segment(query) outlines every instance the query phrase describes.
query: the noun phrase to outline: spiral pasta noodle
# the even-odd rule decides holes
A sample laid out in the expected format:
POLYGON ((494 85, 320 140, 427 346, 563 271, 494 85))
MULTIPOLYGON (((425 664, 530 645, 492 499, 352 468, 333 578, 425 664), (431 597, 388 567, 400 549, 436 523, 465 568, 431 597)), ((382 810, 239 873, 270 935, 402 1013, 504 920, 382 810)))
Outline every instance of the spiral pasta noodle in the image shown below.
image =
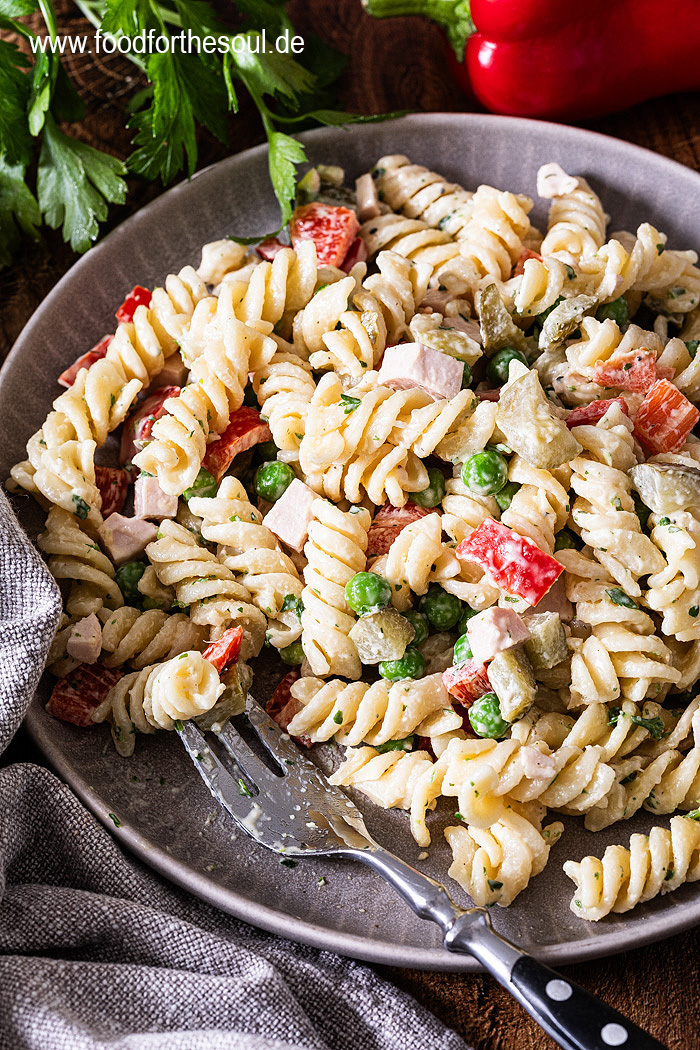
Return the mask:
POLYGON ((541 549, 551 554, 554 548, 555 534, 566 525, 569 514, 569 497, 566 485, 569 472, 568 467, 558 468, 554 473, 534 467, 521 457, 516 454, 510 461, 508 478, 521 486, 515 494, 508 508, 500 514, 503 523, 521 535, 529 537, 541 549), (558 480, 556 473, 561 477, 562 481, 558 480))
POLYGON ((308 530, 308 540, 304 548, 307 564, 304 570, 303 609, 301 616, 303 651, 313 674, 317 676, 340 675, 352 679, 359 679, 362 667, 355 643, 347 636, 356 619, 345 599, 345 584, 359 571, 364 569, 370 516, 366 509, 357 506, 346 513, 321 498, 312 504, 313 517, 308 530))
MULTIPOLYGON (((440 514, 432 513, 406 526, 392 543, 381 570, 382 574, 392 585, 392 602, 395 608, 402 612, 411 607, 412 601, 410 592, 416 595, 426 594, 430 582, 437 581, 442 582, 460 574, 460 566, 453 552, 442 543, 442 520, 440 514)), ((375 563, 374 572, 378 571, 375 563)))
POLYGON ((125 606, 113 611, 106 609, 100 610, 99 617, 103 624, 102 634, 103 664, 107 667, 119 667, 128 662, 137 671, 149 665, 178 655, 183 652, 203 646, 205 639, 204 629, 191 621, 188 615, 181 613, 168 614, 161 609, 153 609, 142 612, 130 606, 125 606))
POLYGON ((151 733, 158 729, 173 730, 176 721, 194 718, 212 709, 225 688, 215 667, 197 651, 187 651, 165 662, 152 665, 123 676, 109 692, 101 705, 94 710, 92 718, 95 723, 111 721, 113 739, 118 753, 126 757, 134 753, 135 733, 151 733))
POLYGON ((666 565, 658 572, 649 577, 648 588, 644 597, 645 605, 662 616, 661 629, 664 634, 673 636, 680 641, 700 641, 700 625, 697 621, 700 607, 700 524, 693 513, 686 511, 672 513, 666 516, 652 515, 650 520, 653 525, 651 539, 666 558, 666 565))
POLYGON ((600 200, 585 179, 578 177, 576 188, 553 198, 550 207, 547 232, 541 246, 542 256, 561 252, 569 262, 595 254, 605 241, 606 217, 600 200))
POLYGON ((374 747, 348 748, 344 762, 329 778, 331 784, 356 788, 382 808, 410 809, 415 784, 433 768, 433 760, 427 751, 420 750, 411 752, 396 750, 380 753, 374 747))
POLYGON ((449 183, 440 175, 421 165, 411 163, 408 157, 398 154, 385 156, 379 159, 372 170, 379 199, 389 206, 393 212, 400 212, 409 218, 420 219, 432 227, 445 231, 459 240, 471 218, 473 209, 473 194, 457 184, 449 183))
POLYGON ((110 560, 101 550, 97 543, 87 534, 73 515, 54 505, 49 512, 45 531, 39 535, 37 542, 41 550, 48 555, 48 568, 57 581, 72 581, 66 607, 70 617, 81 617, 100 610, 103 605, 112 609, 119 609, 123 604, 123 598, 115 579, 115 571, 110 560))
POLYGON ((197 625, 212 627, 215 638, 228 627, 240 624, 243 628, 242 659, 258 654, 264 640, 266 628, 266 618, 252 602, 250 592, 212 552, 199 544, 196 537, 186 528, 170 520, 161 523, 157 539, 146 547, 146 553, 161 583, 174 588, 178 602, 189 609, 192 621, 197 625))
POLYGON ((230 476, 223 479, 215 498, 192 498, 189 503, 190 510, 202 519, 201 532, 204 539, 218 544, 218 560, 233 572, 236 579, 243 582, 253 602, 268 618, 267 640, 278 649, 291 644, 301 636, 301 622, 293 602, 302 594, 302 584, 295 566, 289 556, 283 553, 275 536, 262 522, 262 515, 250 502, 244 487, 237 478, 230 476), (292 608, 284 609, 287 599, 292 599, 292 608))

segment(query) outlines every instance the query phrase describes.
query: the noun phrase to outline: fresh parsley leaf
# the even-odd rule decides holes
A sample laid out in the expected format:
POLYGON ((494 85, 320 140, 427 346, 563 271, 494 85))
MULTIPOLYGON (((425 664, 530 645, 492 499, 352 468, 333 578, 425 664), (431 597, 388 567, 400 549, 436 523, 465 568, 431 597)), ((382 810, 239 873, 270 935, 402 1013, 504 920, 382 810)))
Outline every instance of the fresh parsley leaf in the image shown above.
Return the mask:
POLYGON ((343 407, 344 414, 347 415, 355 411, 361 405, 361 399, 344 394, 342 394, 340 399, 343 407))
MULTIPOLYGON (((630 718, 632 723, 647 730, 652 738, 656 740, 661 739, 664 734, 664 725, 662 719, 658 716, 649 719, 636 715, 631 715, 630 718)), ((620 708, 612 707, 610 711, 609 725, 616 725, 622 713, 620 708)))
POLYGON ((266 95, 293 100, 300 94, 311 90, 314 82, 313 75, 307 70, 292 56, 271 50, 257 53, 261 46, 261 35, 255 31, 238 35, 245 38, 249 46, 233 53, 233 60, 239 74, 252 94, 260 96, 266 95))
POLYGON ((12 254, 18 249, 22 232, 36 240, 39 234, 37 228, 41 221, 41 213, 37 202, 24 180, 25 168, 20 164, 10 164, 0 153, 0 266, 10 265, 12 254))
POLYGON ((620 588, 612 588, 606 589, 606 593, 612 602, 616 605, 631 609, 637 609, 638 607, 636 603, 620 588))
POLYGON ((287 0, 236 0, 236 7, 243 14, 254 20, 254 24, 261 29, 265 28, 268 37, 281 35, 288 29, 290 39, 295 33, 293 26, 286 13, 285 6, 287 0))
POLYGON ((29 78, 25 71, 29 59, 13 44, 0 39, 0 142, 8 163, 26 166, 31 158, 31 137, 28 130, 26 111, 29 89, 29 78))
POLYGON ((69 241, 75 251, 85 252, 99 232, 99 223, 107 219, 108 203, 123 203, 126 194, 125 169, 121 161, 94 148, 69 137, 57 128, 52 117, 48 114, 44 128, 37 180, 39 206, 48 225, 55 229, 62 225, 64 240, 69 241))
POLYGON ((303 146, 293 138, 283 133, 274 131, 269 136, 269 149, 268 162, 271 180, 282 212, 282 226, 288 222, 292 214, 292 205, 295 194, 296 174, 296 167, 306 161, 306 154, 303 146))
POLYGON ((382 744, 375 745, 375 749, 377 753, 382 754, 393 751, 412 751, 415 740, 415 735, 410 735, 404 738, 396 740, 390 740, 382 744))

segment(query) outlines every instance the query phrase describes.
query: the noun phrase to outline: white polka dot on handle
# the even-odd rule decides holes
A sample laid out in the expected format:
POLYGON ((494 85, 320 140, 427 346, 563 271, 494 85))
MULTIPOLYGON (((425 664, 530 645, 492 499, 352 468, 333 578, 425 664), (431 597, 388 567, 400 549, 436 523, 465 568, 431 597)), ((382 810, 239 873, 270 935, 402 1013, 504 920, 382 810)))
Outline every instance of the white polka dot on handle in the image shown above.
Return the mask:
POLYGON ((545 990, 549 998, 558 1002, 563 1002, 569 999, 573 993, 572 987, 566 981, 559 979, 552 979, 547 984, 545 990))
POLYGON ((606 1045, 614 1047, 620 1046, 627 1042, 628 1038, 628 1033, 624 1027, 616 1023, 609 1023, 604 1026, 601 1032, 601 1037, 606 1045))

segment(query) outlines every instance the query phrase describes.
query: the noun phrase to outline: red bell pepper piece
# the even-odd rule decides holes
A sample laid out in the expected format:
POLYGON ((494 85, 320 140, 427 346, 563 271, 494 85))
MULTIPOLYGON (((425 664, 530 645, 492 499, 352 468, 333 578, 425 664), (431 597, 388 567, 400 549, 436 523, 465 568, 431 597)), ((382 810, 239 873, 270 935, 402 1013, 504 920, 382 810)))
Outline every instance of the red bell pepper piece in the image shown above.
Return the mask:
POLYGON ((271 262, 280 251, 290 246, 284 244, 276 238, 268 238, 260 243, 255 250, 262 259, 271 262))
POLYGON ((700 418, 700 412, 668 379, 660 379, 655 383, 644 399, 635 416, 633 433, 647 451, 654 454, 673 452, 678 451, 684 444, 691 430, 700 418))
POLYGON ((460 0, 364 0, 365 9, 377 16, 426 15, 445 28, 451 45, 447 59, 457 82, 492 112, 541 118, 573 120, 588 119, 626 108, 664 93, 697 89, 700 85, 697 66, 697 42, 700 35, 700 11, 696 0, 676 0, 672 18, 658 20, 659 6, 652 0, 589 0, 585 5, 576 0, 471 0, 471 6, 460 0), (639 75, 639 69, 653 69, 653 75, 639 75))
POLYGON ((97 361, 105 357, 108 348, 113 336, 111 335, 106 335, 93 347, 75 360, 58 378, 58 383, 66 388, 70 388, 74 383, 77 377, 78 372, 83 368, 89 368, 97 361))
POLYGON ((52 716, 82 727, 93 725, 92 713, 105 699, 109 691, 122 677, 122 671, 106 668, 97 663, 90 665, 82 664, 56 683, 46 706, 47 712, 52 716))
POLYGON ((118 513, 123 509, 126 499, 130 478, 126 470, 108 467, 96 466, 95 471, 96 484, 102 499, 101 512, 103 517, 107 518, 111 513, 118 513))
MULTIPOLYGON (((295 668, 284 676, 275 689, 266 706, 266 711, 270 716, 283 730, 287 731, 290 721, 298 713, 299 707, 298 702, 291 694, 291 687, 300 677, 300 670, 295 668)), ((305 735, 300 737, 292 737, 295 741, 306 748, 312 748, 312 741, 305 735)))
POLYGON ((218 483, 227 471, 236 456, 257 444, 270 440, 272 435, 268 425, 262 420, 259 412, 251 407, 243 406, 231 413, 228 426, 218 439, 209 443, 202 465, 215 479, 218 483))
POLYGON ((629 417, 629 409, 623 397, 604 400, 597 400, 585 405, 573 409, 565 421, 569 429, 582 425, 595 425, 606 413, 613 404, 618 404, 622 412, 629 417))
POLYGON ((475 660, 469 660, 460 665, 448 668, 442 675, 442 681, 448 693, 457 701, 466 707, 470 706, 475 700, 491 690, 486 665, 475 660))
POLYGON ((615 355, 606 361, 596 361, 594 368, 594 382, 605 387, 617 388, 622 390, 646 393, 657 380, 656 355, 654 351, 645 348, 642 348, 615 355))
POLYGON ((141 402, 135 412, 128 417, 123 426, 120 453, 120 463, 125 467, 130 468, 135 455, 147 442, 150 438, 153 423, 165 413, 164 403, 168 398, 178 396, 181 388, 177 386, 167 386, 159 389, 141 402))
POLYGON ((149 306, 152 298, 152 292, 142 286, 136 285, 128 294, 122 304, 118 309, 115 314, 118 324, 122 324, 133 320, 134 313, 139 305, 149 306))
POLYGON ((346 255, 340 267, 345 273, 349 273, 353 266, 360 262, 366 261, 367 257, 367 249, 365 243, 361 237, 356 237, 350 246, 346 255))
POLYGON ((298 208, 294 212, 289 226, 292 245, 296 249, 300 242, 311 239, 315 242, 318 265, 330 265, 339 267, 345 259, 351 246, 359 231, 359 224, 355 212, 347 208, 326 204, 316 201, 298 208))
POLYGON ((208 645, 201 655, 212 664, 220 675, 229 669, 237 660, 241 650, 243 631, 241 625, 227 629, 220 638, 208 645))
POLYGON ((388 553, 390 546, 402 530, 408 525, 432 512, 426 508, 421 508, 410 501, 400 508, 396 508, 389 504, 384 504, 377 512, 370 526, 368 537, 367 557, 374 557, 388 553))
POLYGON ((542 261, 542 256, 538 253, 529 249, 524 248, 513 271, 513 277, 524 274, 524 265, 527 260, 534 259, 538 261, 542 261))
POLYGON ((510 594, 523 598, 532 606, 536 606, 564 570, 564 566, 543 551, 529 539, 521 536, 500 522, 487 518, 456 549, 456 557, 478 563, 498 585, 510 594))

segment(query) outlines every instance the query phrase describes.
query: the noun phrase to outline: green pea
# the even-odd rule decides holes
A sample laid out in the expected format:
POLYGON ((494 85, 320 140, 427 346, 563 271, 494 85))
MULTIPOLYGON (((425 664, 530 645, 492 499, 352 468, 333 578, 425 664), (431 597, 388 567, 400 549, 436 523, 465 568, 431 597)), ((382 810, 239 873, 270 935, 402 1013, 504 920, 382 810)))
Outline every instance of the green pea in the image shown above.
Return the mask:
POLYGON ((256 450, 264 461, 276 460, 279 450, 273 439, 265 442, 261 443, 256 446, 256 450))
POLYGON ((144 562, 132 561, 122 565, 116 570, 115 578, 126 604, 132 606, 141 607, 143 596, 138 589, 138 583, 147 568, 144 562))
POLYGON ((480 737, 498 739, 504 737, 510 725, 502 718, 498 696, 493 692, 489 692, 480 697, 469 707, 468 716, 472 728, 480 737))
POLYGON ((429 637, 429 629, 427 617, 422 613, 415 610, 410 610, 403 614, 405 619, 413 626, 415 633, 412 643, 415 647, 420 645, 429 637))
POLYGON ((274 502, 280 498, 295 478, 294 472, 289 465, 275 460, 263 463, 256 471, 254 482, 255 490, 260 497, 270 502, 274 502))
POLYGON ((425 660, 419 651, 410 645, 400 660, 382 661, 379 665, 378 669, 381 676, 390 681, 396 681, 404 679, 416 679, 422 677, 425 672, 425 660))
POLYGON ((194 497, 203 497, 210 498, 216 496, 217 488, 217 483, 214 477, 202 466, 191 488, 187 489, 183 492, 183 498, 187 501, 194 497))
POLYGON ((448 630, 456 624, 461 614, 461 603, 457 597, 448 593, 441 587, 435 584, 430 586, 429 590, 420 600, 419 609, 436 629, 441 631, 448 630))
POLYGON ((495 495, 495 499, 501 511, 506 511, 510 506, 513 498, 521 486, 516 482, 509 482, 495 495))
POLYGON ((461 473, 463 484, 478 495, 487 496, 495 495, 502 490, 508 479, 508 466, 504 457, 497 451, 490 449, 472 455, 463 465, 461 473))
POLYGON ((496 353, 488 362, 486 370, 487 376, 495 385, 501 385, 507 382, 510 362, 516 360, 521 362, 527 366, 527 360, 525 356, 522 352, 511 346, 505 346, 496 353))
POLYGON ((685 342, 686 347, 691 358, 691 359, 695 359, 700 341, 698 340, 690 340, 685 342))
POLYGON ((579 549, 580 545, 577 537, 569 530, 564 528, 555 535, 554 551, 570 549, 579 549))
POLYGON ((298 640, 288 646, 279 650, 279 655, 284 662, 289 665, 298 665, 302 663, 304 656, 301 640, 298 640))
POLYGON ((477 611, 467 606, 461 614, 458 626, 459 634, 462 635, 466 633, 469 620, 474 616, 477 615, 477 611))
POLYGON ((612 319, 621 328, 627 324, 629 319, 629 311, 626 298, 623 296, 608 303, 602 304, 598 307, 595 313, 595 318, 601 322, 607 319, 612 319))
POLYGON ((418 506, 425 508, 431 508, 439 505, 445 494, 445 482, 443 474, 438 468, 428 467, 429 484, 423 491, 412 493, 411 498, 418 506))
POLYGON ((467 634, 463 633, 457 640, 454 649, 454 663, 458 666, 470 660, 474 658, 467 634))
POLYGON ((358 572, 347 583, 345 587, 345 599, 351 610, 360 615, 374 612, 387 606, 391 600, 392 590, 391 586, 387 580, 377 574, 370 572, 358 572))
POLYGON ((465 361, 463 369, 462 388, 467 388, 471 386, 473 377, 471 366, 465 361))

